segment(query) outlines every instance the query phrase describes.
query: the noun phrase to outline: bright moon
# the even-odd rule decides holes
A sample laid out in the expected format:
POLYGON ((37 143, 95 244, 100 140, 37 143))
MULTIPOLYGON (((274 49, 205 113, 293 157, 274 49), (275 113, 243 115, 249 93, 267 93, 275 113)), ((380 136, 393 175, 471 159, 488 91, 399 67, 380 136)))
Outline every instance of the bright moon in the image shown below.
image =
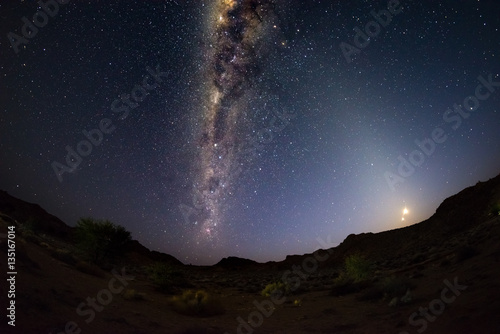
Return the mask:
POLYGON ((409 212, 407 208, 405 207, 403 210, 403 215, 401 219, 402 221, 406 221, 405 220, 404 216, 409 212))

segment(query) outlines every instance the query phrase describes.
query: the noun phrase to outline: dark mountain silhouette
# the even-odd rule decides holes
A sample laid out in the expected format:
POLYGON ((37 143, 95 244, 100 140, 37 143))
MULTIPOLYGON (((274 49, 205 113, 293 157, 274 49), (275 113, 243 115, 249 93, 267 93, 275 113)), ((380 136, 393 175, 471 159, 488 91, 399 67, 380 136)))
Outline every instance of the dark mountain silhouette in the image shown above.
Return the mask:
MULTIPOLYGON (((482 222, 495 218, 492 208, 500 206, 500 175, 485 182, 479 182, 475 185, 467 188, 457 194, 445 199, 430 218, 422 222, 402 228, 375 233, 350 234, 339 246, 325 250, 318 250, 317 252, 329 251, 329 258, 319 266, 329 266, 341 263, 347 254, 360 253, 365 254, 375 261, 388 262, 393 258, 395 266, 398 258, 410 257, 432 247, 436 247, 442 244, 444 240, 452 239, 482 222)), ((281 269, 289 268, 293 263, 297 263, 314 254, 290 255, 284 261, 266 263, 274 268, 281 269)))
POLYGON ((239 268, 246 267, 258 264, 256 261, 251 260, 242 258, 234 257, 226 257, 228 258, 224 258, 215 265, 216 267, 231 268, 239 268))
POLYGON ((59 237, 64 237, 70 234, 72 228, 70 227, 57 217, 48 213, 37 204, 25 202, 10 195, 6 192, 0 190, 0 213, 6 222, 14 222, 18 224, 30 224, 32 229, 36 231, 50 234, 59 237))
MULTIPOLYGON (((326 266, 341 262, 350 253, 366 253, 375 261, 385 261, 393 255, 400 257, 408 256, 423 249, 438 246, 444 238, 451 238, 455 236, 485 220, 493 218, 491 211, 493 207, 500 205, 500 175, 485 182, 479 182, 446 199, 437 209, 434 215, 422 222, 402 228, 375 233, 350 234, 339 246, 329 249, 329 259, 319 265, 326 266)), ((13 220, 20 224, 28 222, 34 224, 40 231, 59 237, 68 236, 74 230, 58 218, 48 213, 37 204, 29 203, 11 196, 6 191, 0 191, 0 213, 6 221, 13 220)), ((134 240, 130 245, 130 251, 154 261, 161 261, 176 265, 182 265, 181 261, 170 255, 150 250, 134 240)), ((219 261, 215 266, 222 268, 241 268, 256 265, 256 261, 234 257, 227 257, 219 261)), ((299 262, 315 253, 300 255, 288 255, 284 261, 264 263, 265 267, 276 269, 287 268, 293 263, 299 262)), ((317 250, 322 253, 327 250, 317 250)))

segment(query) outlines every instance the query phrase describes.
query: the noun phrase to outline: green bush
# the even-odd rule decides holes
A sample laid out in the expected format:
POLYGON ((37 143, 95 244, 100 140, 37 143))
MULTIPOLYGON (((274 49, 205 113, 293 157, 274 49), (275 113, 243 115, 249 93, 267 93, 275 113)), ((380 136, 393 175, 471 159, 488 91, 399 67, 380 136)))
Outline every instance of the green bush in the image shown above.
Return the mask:
POLYGON ((357 254, 353 254, 348 256, 345 260, 345 274, 355 282, 358 282, 369 278, 373 274, 372 266, 371 262, 361 255, 357 254))
POLYGON ((20 225, 20 229, 23 234, 30 235, 36 235, 40 233, 40 225, 38 221, 35 217, 31 216, 24 222, 24 223, 20 225))
POLYGON ((279 281, 269 284, 262 290, 261 295, 265 297, 276 296, 283 296, 289 294, 290 290, 289 286, 283 282, 282 281, 279 281))
POLYGON ((157 287, 160 291, 167 292, 171 292, 175 287, 180 286, 186 286, 186 281, 184 276, 181 271, 177 270, 166 264, 161 263, 157 263, 147 268, 147 271, 151 280, 157 287))
POLYGON ((83 251, 91 262, 96 263, 101 263, 106 259, 110 260, 117 256, 122 254, 131 239, 131 234, 124 227, 114 224, 107 220, 95 220, 91 218, 81 218, 78 222, 76 228, 76 233, 79 248, 83 251))
POLYGON ((489 216, 499 216, 500 214, 500 203, 494 203, 490 208, 489 216))
POLYGON ((185 315, 204 317, 217 315, 225 312, 224 308, 220 300, 213 297, 203 290, 194 291, 192 290, 188 290, 181 295, 172 297, 170 304, 173 310, 178 313, 185 315))

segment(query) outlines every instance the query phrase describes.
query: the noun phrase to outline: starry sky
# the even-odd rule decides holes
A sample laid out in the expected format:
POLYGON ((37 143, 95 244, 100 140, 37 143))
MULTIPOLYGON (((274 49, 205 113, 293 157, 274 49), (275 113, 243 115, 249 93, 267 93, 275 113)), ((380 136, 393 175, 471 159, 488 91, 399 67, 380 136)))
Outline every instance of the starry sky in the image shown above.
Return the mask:
POLYGON ((108 219, 127 228, 145 247, 171 254, 186 264, 213 264, 230 255, 261 261, 282 260, 288 255, 308 253, 320 248, 317 237, 340 244, 350 233, 375 232, 406 226, 429 218, 444 199, 466 187, 496 176, 500 171, 500 4, 496 1, 421 1, 259 0, 73 1, 52 2, 2 1, 0 9, 0 188, 19 198, 38 204, 73 227, 81 216, 108 219))

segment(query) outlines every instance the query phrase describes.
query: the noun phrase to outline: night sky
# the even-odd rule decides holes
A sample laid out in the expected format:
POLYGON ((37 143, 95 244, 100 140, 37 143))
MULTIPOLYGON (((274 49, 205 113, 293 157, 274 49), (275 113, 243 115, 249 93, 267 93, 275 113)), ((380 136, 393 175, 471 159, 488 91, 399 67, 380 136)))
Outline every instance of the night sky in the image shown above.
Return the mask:
POLYGON ((0 6, 0 188, 26 201, 35 202, 73 227, 80 217, 89 216, 123 225, 147 248, 171 254, 187 264, 213 264, 230 255, 262 261, 281 260, 290 254, 302 254, 320 248, 317 237, 339 243, 352 233, 376 232, 417 223, 431 216, 441 201, 466 187, 496 176, 500 171, 500 3, 496 1, 308 1, 262 0, 162 1, 71 1, 42 8, 33 1, 1 1, 0 6))

